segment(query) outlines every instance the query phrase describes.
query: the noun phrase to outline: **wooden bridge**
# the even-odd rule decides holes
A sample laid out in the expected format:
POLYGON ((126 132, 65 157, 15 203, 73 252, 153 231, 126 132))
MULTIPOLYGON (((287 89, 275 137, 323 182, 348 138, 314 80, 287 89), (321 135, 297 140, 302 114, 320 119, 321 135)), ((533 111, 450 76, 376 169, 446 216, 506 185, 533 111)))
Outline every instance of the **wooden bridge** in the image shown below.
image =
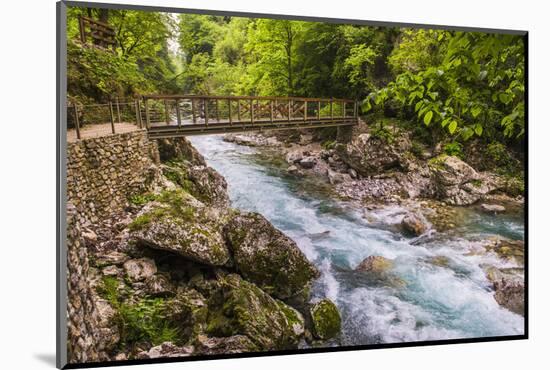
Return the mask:
POLYGON ((85 124, 96 124, 108 120, 113 134, 117 125, 127 125, 132 121, 140 128, 147 128, 150 138, 165 138, 194 135, 251 131, 350 126, 358 123, 358 106, 356 101, 347 99, 322 98, 237 96, 165 95, 146 95, 138 99, 125 101, 117 99, 106 104, 80 105, 72 104, 71 124, 75 126, 77 139, 80 139, 80 127, 82 119, 85 124))
POLYGON ((354 125, 357 121, 357 104, 354 100, 289 97, 226 96, 168 95, 150 95, 143 97, 145 124, 151 138, 161 138, 216 133, 236 132, 258 130, 271 130, 297 128, 310 128, 354 125))

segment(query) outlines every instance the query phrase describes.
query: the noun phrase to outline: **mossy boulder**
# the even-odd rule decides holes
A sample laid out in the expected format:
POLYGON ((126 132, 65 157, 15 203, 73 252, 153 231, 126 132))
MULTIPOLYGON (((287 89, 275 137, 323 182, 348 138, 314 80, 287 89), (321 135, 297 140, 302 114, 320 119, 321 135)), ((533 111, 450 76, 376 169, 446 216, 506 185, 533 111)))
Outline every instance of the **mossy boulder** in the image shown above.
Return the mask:
POLYGON ((175 253, 193 261, 208 265, 219 266, 228 264, 230 260, 230 255, 223 238, 222 229, 223 216, 199 202, 185 191, 178 190, 163 193, 158 200, 147 205, 133 222, 129 224, 130 237, 138 243, 154 249, 163 250, 175 253))
POLYGON ((256 213, 239 214, 232 218, 224 228, 226 237, 233 256, 236 269, 244 278, 256 284, 269 294, 280 299, 286 299, 298 294, 309 286, 312 280, 318 277, 319 273, 313 264, 309 262, 294 241, 277 229, 261 215, 256 213))
POLYGON ((218 337, 229 337, 237 335, 246 335, 259 350, 274 350, 295 348, 303 332, 304 320, 298 312, 284 303, 273 298, 254 284, 244 280, 238 274, 230 274, 219 279, 221 287, 209 300, 209 312, 206 333, 211 336, 218 337))
POLYGON ((164 164, 161 168, 165 177, 181 187, 186 191, 202 202, 222 206, 229 206, 229 198, 227 192, 227 184, 223 176, 211 168, 205 165, 191 165, 187 162, 183 161, 177 162, 172 162, 164 164))
POLYGON ((311 306, 310 311, 313 329, 313 333, 315 337, 322 340, 326 340, 335 337, 340 333, 341 327, 341 318, 337 307, 330 299, 324 299, 311 306))

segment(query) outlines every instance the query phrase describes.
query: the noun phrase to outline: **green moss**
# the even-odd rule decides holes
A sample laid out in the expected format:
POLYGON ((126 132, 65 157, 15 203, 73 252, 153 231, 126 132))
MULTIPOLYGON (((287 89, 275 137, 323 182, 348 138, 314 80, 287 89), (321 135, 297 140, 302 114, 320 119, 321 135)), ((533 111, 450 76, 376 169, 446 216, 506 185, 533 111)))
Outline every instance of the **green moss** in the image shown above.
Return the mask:
POLYGON ((136 206, 142 206, 149 202, 154 200, 156 199, 156 195, 152 193, 148 192, 146 193, 133 195, 128 198, 129 203, 136 206))
POLYGON ((482 186, 482 181, 478 179, 475 179, 470 182, 473 186, 478 187, 478 188, 482 186))
POLYGON ((428 166, 429 166, 436 169, 440 169, 440 170, 444 169, 444 165, 443 165, 445 161, 448 156, 445 154, 443 154, 436 157, 432 158, 428 160, 428 166))
POLYGON ((333 140, 325 140, 321 145, 322 148, 326 150, 334 149, 337 143, 333 140))
POLYGON ((135 231, 143 229, 146 226, 151 223, 152 219, 152 215, 147 213, 148 214, 144 214, 137 217, 128 225, 128 229, 131 231, 135 231))
POLYGON ((311 309, 311 315, 313 323, 314 334, 317 338, 325 340, 334 337, 339 334, 341 327, 341 318, 337 307, 329 299, 325 299, 315 304, 311 309))

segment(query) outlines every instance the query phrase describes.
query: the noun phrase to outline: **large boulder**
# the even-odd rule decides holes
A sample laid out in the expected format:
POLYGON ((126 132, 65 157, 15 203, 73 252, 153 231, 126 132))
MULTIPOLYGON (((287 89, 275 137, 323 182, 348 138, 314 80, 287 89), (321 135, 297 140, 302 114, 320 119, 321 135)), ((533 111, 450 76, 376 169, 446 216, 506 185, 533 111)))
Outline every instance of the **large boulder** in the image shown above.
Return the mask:
POLYGON ((341 318, 337 307, 330 299, 324 299, 312 305, 310 309, 310 313, 312 321, 313 330, 313 334, 317 339, 326 340, 335 337, 340 333, 341 327, 341 318))
POLYGON ((478 201, 482 196, 500 188, 503 186, 499 178, 493 175, 486 173, 478 173, 470 166, 456 156, 441 155, 429 161, 430 174, 437 198, 451 205, 469 205, 478 201))
POLYGON ((277 229, 261 215, 256 213, 248 213, 234 216, 225 227, 225 234, 232 252, 235 266, 238 272, 246 279, 256 284, 272 296, 281 299, 286 299, 299 293, 310 285, 311 281, 320 275, 313 264, 309 262, 294 241, 277 229))
POLYGON ((209 309, 208 324, 206 330, 207 334, 217 337, 229 337, 237 335, 246 335, 259 350, 275 350, 295 348, 303 331, 304 321, 301 315, 295 310, 284 303, 273 298, 254 284, 242 279, 239 275, 231 274, 219 279, 221 287, 209 300, 209 309))
POLYGON ((182 256, 193 261, 212 266, 222 266, 228 264, 231 258, 223 237, 221 223, 224 217, 216 212, 216 208, 206 207, 184 191, 179 190, 163 193, 158 202, 148 203, 133 222, 129 224, 130 237, 139 243, 154 249, 169 251, 182 256))
POLYGON ((403 218, 401 224, 402 227, 405 232, 412 235, 419 236, 425 233, 429 228, 429 224, 427 220, 426 220, 424 216, 418 213, 408 212, 403 218))
POLYGON ((399 133, 389 140, 383 138, 378 135, 373 135, 369 133, 365 133, 353 138, 352 142, 346 145, 337 145, 337 151, 340 157, 347 165, 355 170, 360 174, 364 176, 369 176, 378 174, 392 169, 407 170, 409 166, 410 158, 408 154, 412 144, 408 137, 404 134, 399 133))
POLYGON ((199 165, 206 166, 206 162, 204 158, 185 137, 177 137, 179 138, 160 139, 156 139, 160 160, 164 162, 175 160, 186 161, 193 165, 199 165))

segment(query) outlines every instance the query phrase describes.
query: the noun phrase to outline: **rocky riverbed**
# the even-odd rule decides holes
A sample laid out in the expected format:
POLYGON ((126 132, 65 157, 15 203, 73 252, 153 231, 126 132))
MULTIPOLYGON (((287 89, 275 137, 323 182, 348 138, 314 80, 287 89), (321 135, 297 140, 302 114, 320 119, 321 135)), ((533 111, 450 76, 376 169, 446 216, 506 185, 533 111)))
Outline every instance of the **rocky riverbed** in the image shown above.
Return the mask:
MULTIPOLYGON (((224 136, 224 141, 254 147, 265 156, 271 156, 279 168, 289 176, 304 179, 315 177, 323 181, 331 195, 359 210, 370 225, 396 232, 413 239, 410 244, 430 247, 447 244, 449 238, 460 239, 455 248, 468 256, 491 256, 492 261, 478 261, 478 265, 496 302, 512 312, 523 314, 524 285, 523 280, 523 234, 508 230, 503 225, 514 219, 521 225, 523 202, 521 186, 516 180, 507 179, 494 173, 478 171, 459 158, 425 150, 421 152, 413 150, 413 145, 405 132, 397 133, 391 141, 378 137, 363 126, 355 133, 351 142, 346 144, 325 141, 323 146, 315 139, 315 133, 303 131, 301 135, 289 136, 275 132, 270 133, 224 136), (480 228, 472 237, 472 229, 476 229, 475 220, 482 220, 480 228)), ((392 262, 381 256, 368 256, 356 269, 380 276, 381 270, 391 270, 392 262)), ((452 270, 450 259, 440 256, 434 256, 427 260, 435 265, 452 270)))

